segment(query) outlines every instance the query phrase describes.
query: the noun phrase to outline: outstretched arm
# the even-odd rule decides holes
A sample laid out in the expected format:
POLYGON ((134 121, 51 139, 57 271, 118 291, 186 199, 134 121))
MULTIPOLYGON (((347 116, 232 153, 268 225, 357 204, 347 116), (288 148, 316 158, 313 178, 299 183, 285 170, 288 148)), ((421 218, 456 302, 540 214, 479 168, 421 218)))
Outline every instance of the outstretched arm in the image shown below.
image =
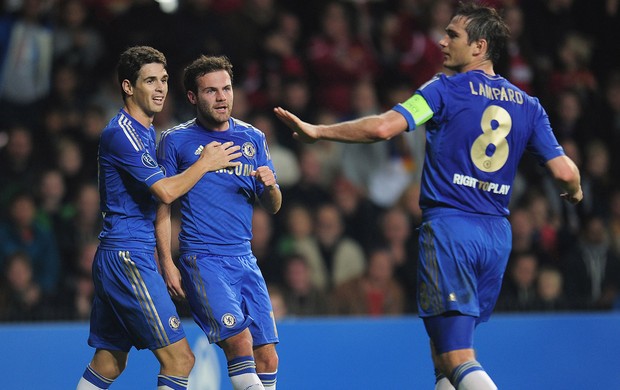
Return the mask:
POLYGON ((276 107, 274 110, 275 115, 286 125, 293 131, 293 137, 303 142, 312 143, 318 140, 328 140, 349 143, 371 143, 389 139, 401 133, 407 129, 407 121, 401 114, 393 110, 390 110, 378 115, 373 115, 350 121, 329 125, 314 125, 303 121, 294 114, 280 107, 276 107))
POLYGON ((548 161, 546 164, 553 176, 559 184, 564 192, 559 195, 572 204, 578 204, 583 198, 583 194, 580 183, 580 174, 579 170, 573 161, 568 156, 559 156, 548 161))

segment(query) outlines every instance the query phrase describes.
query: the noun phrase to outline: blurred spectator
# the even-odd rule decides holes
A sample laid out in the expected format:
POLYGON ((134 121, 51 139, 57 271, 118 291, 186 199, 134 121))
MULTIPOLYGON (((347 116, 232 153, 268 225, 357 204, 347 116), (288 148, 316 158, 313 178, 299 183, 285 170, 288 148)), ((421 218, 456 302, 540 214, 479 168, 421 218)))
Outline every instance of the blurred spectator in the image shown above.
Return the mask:
POLYGON ((69 273, 73 274, 78 271, 78 265, 79 255, 78 250, 88 243, 97 240, 99 234, 102 229, 102 218, 99 206, 99 193, 97 185, 93 183, 83 183, 78 192, 76 198, 71 200, 73 208, 72 214, 63 218, 61 226, 57 232, 57 237, 59 249, 62 259, 63 274, 69 273))
POLYGON ((362 315, 379 316, 404 314, 405 306, 405 293, 402 287, 394 277, 393 261, 388 251, 381 249, 375 249, 368 255, 368 267, 364 274, 338 285, 333 291, 330 301, 332 314, 341 315, 362 315))
POLYGON ((376 245, 379 235, 379 230, 377 225, 380 209, 373 204, 364 194, 360 189, 355 186, 347 179, 340 174, 334 181, 331 187, 333 203, 336 205, 341 213, 345 226, 345 234, 361 244, 366 250, 376 245))
POLYGON ((608 216, 609 220, 610 242, 612 250, 616 256, 620 257, 620 188, 616 187, 610 195, 610 207, 609 205, 610 212, 608 216))
POLYGON ((327 284, 320 266, 322 260, 320 250, 314 232, 314 221, 312 215, 312 211, 304 203, 295 203, 286 205, 281 213, 284 219, 283 226, 283 230, 278 238, 277 249, 279 254, 284 257, 296 254, 303 256, 308 262, 311 268, 311 276, 313 283, 323 290, 327 290, 327 284))
POLYGON ((2 281, 0 289, 0 320, 5 321, 26 321, 50 319, 51 311, 50 301, 34 278, 32 266, 29 256, 24 252, 15 252, 7 258, 3 266, 2 281))
POLYGON ((565 296, 563 282, 564 282, 562 273, 557 268, 548 266, 542 266, 539 270, 536 285, 536 292, 537 296, 535 306, 535 310, 542 311, 564 311, 570 309, 569 303, 565 296))
POLYGON ((593 216, 584 221, 579 239, 567 254, 564 260, 566 264, 565 272, 566 292, 569 300, 574 303, 576 309, 609 309, 613 303, 614 295, 608 293, 617 290, 620 279, 620 260, 611 250, 607 228, 602 217, 598 216, 593 216))
POLYGON ((76 199, 80 186, 87 182, 95 180, 97 177, 86 177, 83 165, 83 156, 80 149, 80 145, 75 139, 68 137, 63 137, 56 143, 56 163, 65 180, 67 195, 68 199, 76 199))
POLYGON ((539 252, 535 239, 535 232, 533 222, 526 208, 522 207, 519 207, 512 211, 509 218, 512 228, 512 253, 539 252))
POLYGON ((0 115, 5 123, 21 123, 31 126, 36 125, 38 117, 32 113, 41 111, 42 101, 49 92, 52 71, 53 53, 53 30, 47 26, 43 0, 23 0, 20 10, 14 14, 6 14, 0 18, 0 84, 0 115))
POLYGON ((520 7, 516 5, 506 7, 503 11, 505 21, 509 28, 511 33, 507 45, 507 69, 506 78, 512 83, 530 95, 534 93, 535 73, 532 67, 532 56, 531 37, 528 32, 524 27, 524 17, 523 12, 520 7))
POLYGON ((296 254, 292 254, 285 259, 283 272, 284 276, 283 287, 283 295, 288 314, 292 316, 314 316, 327 314, 327 308, 328 298, 327 294, 315 285, 312 279, 310 266, 307 261, 302 255, 296 254))
POLYGON ((594 44, 592 61, 590 66, 602 86, 612 70, 620 68, 620 48, 616 44, 620 39, 620 4, 617 0, 602 0, 597 2, 579 1, 575 1, 575 14, 579 16, 577 19, 579 30, 587 36, 591 38, 594 44))
POLYGON ((213 9, 218 2, 211 0, 188 0, 179 2, 179 8, 171 17, 169 28, 170 35, 178 42, 184 42, 175 47, 174 51, 175 55, 168 55, 170 80, 169 93, 166 103, 172 98, 185 102, 185 95, 182 83, 182 74, 184 67, 201 54, 209 54, 216 55, 225 54, 223 38, 226 24, 224 19, 213 9))
POLYGON ((54 56, 55 62, 68 65, 77 70, 81 79, 89 86, 99 63, 105 53, 104 39, 101 33, 94 24, 90 14, 92 10, 82 0, 62 0, 57 7, 57 24, 54 33, 54 56))
POLYGON ((92 268, 93 260, 99 244, 99 240, 93 240, 82 243, 76 251, 78 254, 77 256, 75 269, 65 275, 63 287, 61 291, 61 295, 58 300, 59 305, 65 309, 62 315, 67 319, 84 320, 89 319, 94 295, 94 286, 92 278, 92 268))
POLYGON ((504 279, 501 291, 495 308, 499 311, 530 311, 535 309, 537 296, 536 289, 537 289, 536 282, 538 274, 539 258, 533 253, 518 253, 513 255, 509 261, 507 275, 504 279))
MULTIPOLYGON (((620 66, 609 78, 609 82, 605 85, 604 96, 604 101, 602 107, 600 119, 600 125, 603 135, 602 137, 603 141, 610 145, 620 145, 620 66)), ((620 173, 620 155, 613 153, 611 156, 611 167, 612 173, 616 178, 620 173)))
POLYGON ((0 150, 0 185, 0 202, 2 213, 0 216, 6 216, 7 205, 10 198, 16 193, 23 190, 35 188, 37 184, 37 176, 41 169, 43 164, 38 158, 33 143, 33 137, 31 131, 27 128, 20 125, 9 128, 6 146, 0 150))
POLYGON ((251 246, 252 252, 256 258, 259 267, 267 284, 281 282, 281 261, 275 248, 272 215, 260 207, 255 207, 252 219, 252 233, 251 246))
POLYGON ((527 207, 534 232, 534 240, 539 250, 540 262, 557 262, 559 257, 558 239, 559 217, 555 215, 550 207, 548 199, 542 194, 536 191, 531 190, 528 196, 528 202, 527 207))
POLYGON ((60 260, 54 233, 48 228, 36 220, 37 209, 34 196, 26 192, 20 192, 11 199, 8 212, 10 217, 0 222, 0 269, 10 255, 19 251, 25 252, 30 258, 34 274, 34 278, 44 293, 52 293, 58 286, 60 275, 60 260))
POLYGON ((278 184, 283 188, 291 187, 299 181, 300 177, 300 169, 298 160, 294 153, 288 148, 280 144, 275 129, 275 125, 273 117, 262 112, 258 112, 250 116, 249 122, 254 124, 254 126, 262 131, 265 135, 268 148, 277 176, 278 184))
POLYGON ((562 142, 568 139, 573 139, 579 145, 584 145, 586 141, 591 139, 591 122, 589 122, 585 114, 582 99, 577 92, 569 89, 557 93, 553 110, 550 114, 550 121, 559 142, 562 142))
POLYGON ((274 320, 278 322, 288 317, 289 313, 285 300, 284 294, 282 290, 278 285, 272 284, 268 284, 267 288, 271 303, 273 312, 274 320))
POLYGON ((411 223, 408 215, 405 210, 398 206, 394 206, 388 210, 381 216, 380 221, 382 244, 389 253, 393 262, 395 277, 404 289, 405 295, 405 310, 409 313, 413 313, 417 312, 417 303, 416 299, 417 279, 418 245, 418 237, 417 230, 413 234, 411 223))
POLYGON ((81 123, 85 100, 82 89, 85 81, 74 66, 60 63, 54 67, 52 78, 52 84, 50 92, 46 97, 45 106, 51 108, 53 107, 60 116, 62 133, 66 135, 75 135, 79 133, 79 127, 81 123))
POLYGON ((310 38, 307 50, 307 59, 310 69, 315 93, 321 96, 319 104, 322 108, 328 109, 340 115, 348 114, 350 110, 350 102, 351 90, 357 82, 364 79, 373 80, 378 72, 377 62, 370 47, 359 39, 356 31, 354 10, 346 3, 332 1, 327 4, 321 13, 320 30, 310 38))
POLYGON ((322 259, 321 264, 312 264, 312 267, 319 270, 322 275, 321 279, 323 279, 319 286, 326 286, 333 288, 353 278, 361 275, 366 267, 366 260, 362 246, 349 237, 345 235, 344 224, 341 212, 333 203, 327 203, 320 206, 316 211, 315 232, 322 259))
MULTIPOLYGON (((299 116, 305 120, 311 120, 317 117, 318 111, 313 101, 311 92, 306 79, 295 77, 293 78, 287 78, 283 80, 281 99, 280 105, 286 109, 299 114, 299 116)), ((292 150, 298 152, 304 146, 293 138, 290 129, 281 122, 276 120, 276 134, 280 143, 292 150)))
MULTIPOLYGON (((84 110, 81 120, 80 129, 79 140, 82 157, 83 165, 82 169, 84 176, 88 180, 96 180, 98 173, 98 165, 97 161, 99 141, 101 133, 107 122, 103 108, 94 104, 89 104, 84 110)), ((154 117, 159 118, 161 112, 154 117)), ((168 101, 165 106, 169 105, 168 101)))
POLYGON ((425 5, 422 16, 413 28, 403 25, 406 29, 401 30, 399 39, 401 50, 399 65, 399 70, 402 75, 408 78, 412 87, 416 89, 443 69, 443 55, 439 43, 445 34, 445 29, 453 15, 453 2, 449 0, 432 1, 425 5))
POLYGON ((318 155, 318 151, 314 148, 304 147, 301 151, 299 156, 300 178, 297 183, 287 188, 282 188, 283 198, 286 202, 295 203, 303 203, 313 210, 321 204, 331 201, 331 196, 323 184, 322 167, 322 163, 318 155))
POLYGON ((554 95, 568 89, 570 89, 577 92, 582 99, 588 99, 593 97, 597 91, 598 85, 593 73, 589 67, 591 59, 592 47, 591 41, 581 34, 576 32, 568 32, 560 44, 557 50, 558 63, 555 68, 551 73, 547 92, 554 95))
POLYGON ((536 90, 536 95, 545 94, 544 84, 552 70, 554 65, 554 55, 557 51, 557 47, 563 40, 569 31, 573 30, 575 24, 573 10, 573 0, 523 0, 519 2, 519 6, 523 9, 525 18, 525 28, 534 38, 532 41, 532 48, 534 52, 533 58, 536 60, 534 64, 535 70, 539 75, 541 79, 541 83, 540 88, 536 90))
POLYGON ((42 173, 36 195, 38 206, 38 212, 37 219, 49 229, 54 232, 57 236, 66 233, 62 231, 62 226, 64 219, 68 218, 74 211, 72 206, 67 203, 64 179, 60 171, 56 169, 48 169, 42 173))
POLYGON ((587 215, 592 215, 607 216, 609 212, 609 197, 613 186, 610 168, 610 159, 608 145, 601 141, 596 139, 591 141, 586 145, 584 163, 584 167, 582 175, 582 184, 584 195, 584 202, 581 207, 587 215))

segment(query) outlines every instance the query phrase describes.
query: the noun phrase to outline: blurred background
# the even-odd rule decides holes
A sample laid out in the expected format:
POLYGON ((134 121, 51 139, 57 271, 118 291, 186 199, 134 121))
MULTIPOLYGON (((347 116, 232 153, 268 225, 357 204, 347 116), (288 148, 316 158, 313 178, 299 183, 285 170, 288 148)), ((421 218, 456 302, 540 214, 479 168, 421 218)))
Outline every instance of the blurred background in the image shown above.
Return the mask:
MULTIPOLYGON (((182 69, 199 54, 226 54, 234 64, 235 106, 232 114, 265 132, 284 197, 283 209, 275 217, 256 209, 252 247, 268 283, 278 320, 308 316, 406 316, 415 314, 415 277, 420 211, 417 205, 424 144, 424 128, 372 146, 320 142, 312 145, 298 144, 272 114, 273 106, 283 106, 308 121, 328 123, 384 111, 408 98, 420 85, 441 70, 442 56, 437 44, 456 6, 452 0, 317 1, 253 0, 3 0, 0 21, 0 322, 87 321, 92 297, 91 264, 101 226, 97 185, 97 150, 99 133, 123 105, 114 67, 122 50, 133 45, 152 45, 167 56, 171 80, 165 110, 156 116, 154 124, 158 133, 193 117, 182 88, 182 69)), ((585 201, 576 207, 563 204, 553 183, 533 158, 525 157, 512 190, 513 251, 497 306, 498 312, 609 312, 620 309, 620 182, 620 155, 614 152, 620 141, 620 0, 489 0, 503 13, 513 32, 498 73, 543 102, 560 143, 581 169, 585 201)), ((180 314, 187 315, 187 306, 179 301, 180 314)))

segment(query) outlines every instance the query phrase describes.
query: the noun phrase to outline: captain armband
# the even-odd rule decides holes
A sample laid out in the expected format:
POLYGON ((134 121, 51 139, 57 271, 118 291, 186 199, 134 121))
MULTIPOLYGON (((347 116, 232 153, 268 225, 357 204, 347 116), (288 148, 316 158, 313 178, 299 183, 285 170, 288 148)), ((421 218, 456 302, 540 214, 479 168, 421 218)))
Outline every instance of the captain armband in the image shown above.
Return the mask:
POLYGON ((412 116, 415 122, 416 126, 422 125, 430 119, 431 119, 434 113, 430 107, 427 102, 420 94, 415 94, 407 100, 401 104, 412 116))

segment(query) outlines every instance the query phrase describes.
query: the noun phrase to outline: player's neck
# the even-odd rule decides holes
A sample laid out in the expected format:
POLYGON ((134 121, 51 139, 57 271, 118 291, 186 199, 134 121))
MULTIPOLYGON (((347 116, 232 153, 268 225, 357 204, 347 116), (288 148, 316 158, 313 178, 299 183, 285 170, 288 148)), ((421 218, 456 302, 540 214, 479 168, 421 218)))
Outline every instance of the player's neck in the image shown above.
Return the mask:
POLYGON ((464 73, 469 71, 478 70, 483 72, 488 75, 492 75, 491 76, 495 75, 493 63, 489 60, 481 60, 483 61, 474 62, 467 65, 462 68, 460 73, 464 73))
POLYGON ((154 114, 150 115, 144 112, 143 110, 136 106, 131 104, 125 104, 124 109, 130 116, 136 120, 147 129, 151 126, 154 118, 154 114))

